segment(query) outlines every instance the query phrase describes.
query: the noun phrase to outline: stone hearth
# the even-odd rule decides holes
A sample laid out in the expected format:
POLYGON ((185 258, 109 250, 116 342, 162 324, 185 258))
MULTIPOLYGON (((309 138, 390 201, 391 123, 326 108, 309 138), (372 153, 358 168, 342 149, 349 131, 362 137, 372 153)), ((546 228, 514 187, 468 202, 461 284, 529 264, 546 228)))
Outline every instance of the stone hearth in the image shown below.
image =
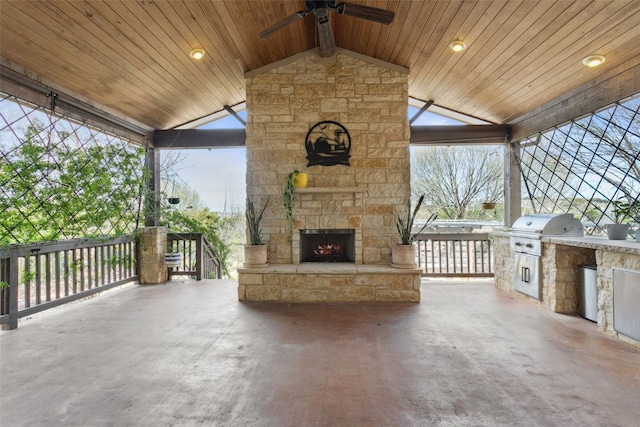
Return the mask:
POLYGON ((296 265, 275 265, 262 268, 240 269, 242 279, 238 287, 238 300, 257 301, 311 302, 333 302, 337 301, 352 302, 420 302, 420 271, 408 270, 398 270, 387 266, 377 265, 359 265, 348 263, 332 263, 328 264, 307 263, 296 265))
POLYGON ((395 213, 403 210, 410 195, 409 122, 407 117, 408 91, 407 69, 339 49, 337 55, 329 59, 317 57, 312 51, 246 74, 247 106, 246 145, 247 151, 247 195, 259 205, 270 199, 261 227, 269 247, 267 268, 240 270, 238 294, 241 300, 298 301, 420 301, 419 270, 400 271, 389 267, 391 245, 398 242, 395 226, 395 213), (353 264, 315 263, 311 266, 301 262, 300 231, 309 229, 353 229, 353 264), (309 130, 323 120, 338 123, 346 129, 351 139, 349 164, 307 166, 307 149, 305 142, 309 130), (287 222, 283 205, 282 187, 288 174, 296 169, 309 173, 309 187, 297 190, 292 225, 287 222))

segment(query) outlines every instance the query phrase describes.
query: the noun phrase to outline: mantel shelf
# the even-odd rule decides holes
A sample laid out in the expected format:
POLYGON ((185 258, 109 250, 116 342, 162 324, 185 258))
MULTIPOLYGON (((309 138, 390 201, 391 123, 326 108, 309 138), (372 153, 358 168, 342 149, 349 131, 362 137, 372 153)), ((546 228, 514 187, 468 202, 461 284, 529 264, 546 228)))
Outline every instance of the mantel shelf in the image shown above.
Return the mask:
POLYGON ((324 194, 347 193, 365 193, 367 188, 361 187, 305 187, 303 188, 295 188, 295 192, 299 194, 324 194))

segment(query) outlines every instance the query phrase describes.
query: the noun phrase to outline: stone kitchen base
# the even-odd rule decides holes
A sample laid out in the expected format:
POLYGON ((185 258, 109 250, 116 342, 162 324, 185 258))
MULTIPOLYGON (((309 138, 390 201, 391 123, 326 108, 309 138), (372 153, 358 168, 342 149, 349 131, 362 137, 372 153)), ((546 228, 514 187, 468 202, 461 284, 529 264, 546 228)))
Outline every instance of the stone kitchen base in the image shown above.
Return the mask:
POLYGON ((280 264, 257 268, 240 269, 238 279, 238 300, 243 301, 304 302, 420 302, 420 279, 422 271, 418 269, 401 270, 382 265, 358 265, 350 263, 304 263, 299 265, 280 264))

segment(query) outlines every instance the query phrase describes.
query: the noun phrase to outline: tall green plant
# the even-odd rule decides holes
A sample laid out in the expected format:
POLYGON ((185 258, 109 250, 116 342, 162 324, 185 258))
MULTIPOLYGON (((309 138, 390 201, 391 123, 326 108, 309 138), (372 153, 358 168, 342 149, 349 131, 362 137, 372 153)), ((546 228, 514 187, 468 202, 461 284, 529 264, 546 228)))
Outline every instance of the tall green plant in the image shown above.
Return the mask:
POLYGON ((415 240, 416 236, 424 231, 425 228, 437 218, 437 214, 432 214, 418 232, 412 233, 413 226, 417 215, 424 201, 425 196, 421 195, 416 205, 412 212, 411 198, 407 201, 406 214, 406 219, 400 214, 397 215, 396 225, 403 245, 411 245, 415 240))
POLYGON ((267 199, 260 212, 258 216, 256 216, 254 206, 254 202, 247 196, 246 205, 246 210, 245 214, 247 221, 249 233, 249 240, 251 245, 262 245, 262 240, 260 227, 260 223, 263 217, 264 212, 269 202, 269 196, 267 199))

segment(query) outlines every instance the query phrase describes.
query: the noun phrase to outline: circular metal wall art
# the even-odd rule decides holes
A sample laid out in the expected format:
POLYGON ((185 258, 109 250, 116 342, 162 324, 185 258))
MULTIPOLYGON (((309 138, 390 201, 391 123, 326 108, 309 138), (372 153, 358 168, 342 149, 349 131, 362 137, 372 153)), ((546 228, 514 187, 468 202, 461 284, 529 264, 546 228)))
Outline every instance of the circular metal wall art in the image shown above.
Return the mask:
POLYGON ((351 140, 350 136, 346 128, 338 122, 332 121, 322 121, 311 127, 307 134, 305 141, 305 145, 307 153, 308 166, 319 165, 325 166, 340 165, 350 166, 349 160, 350 156, 351 140))

